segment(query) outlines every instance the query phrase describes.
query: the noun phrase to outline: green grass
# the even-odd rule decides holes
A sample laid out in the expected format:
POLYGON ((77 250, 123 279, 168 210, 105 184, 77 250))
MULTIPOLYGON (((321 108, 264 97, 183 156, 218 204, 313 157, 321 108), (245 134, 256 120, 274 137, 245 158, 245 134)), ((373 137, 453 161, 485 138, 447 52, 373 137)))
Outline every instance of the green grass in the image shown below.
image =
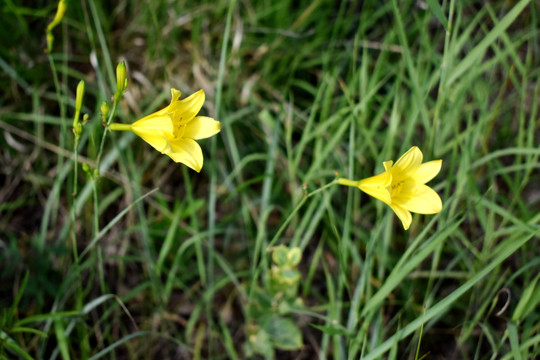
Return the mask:
POLYGON ((474 2, 448 1, 230 1, 202 2, 70 1, 62 22, 53 29, 53 50, 46 54, 46 30, 56 11, 56 4, 39 0, 30 5, 10 0, 0 4, 0 86, 0 348, 0 359, 244 359, 419 359, 423 358, 532 359, 540 353, 540 139, 540 12, 535 1, 474 2), (129 132, 110 132, 104 136, 100 106, 116 93, 115 67, 122 59, 127 65, 128 87, 111 120, 128 124, 167 105, 171 86, 188 95, 203 87, 207 95, 202 113, 222 121, 222 132, 213 138, 200 141, 206 161, 200 174, 172 161, 129 132), (361 179, 383 171, 382 161, 396 159, 413 145, 420 147, 426 160, 443 159, 442 172, 428 184, 443 198, 443 210, 437 215, 416 215, 408 232, 386 205, 353 188, 336 186, 336 176, 361 179), (90 116, 75 152, 72 128, 76 86, 83 79, 86 84, 82 113, 90 116), (279 245, 301 248, 302 259, 298 261, 279 245))

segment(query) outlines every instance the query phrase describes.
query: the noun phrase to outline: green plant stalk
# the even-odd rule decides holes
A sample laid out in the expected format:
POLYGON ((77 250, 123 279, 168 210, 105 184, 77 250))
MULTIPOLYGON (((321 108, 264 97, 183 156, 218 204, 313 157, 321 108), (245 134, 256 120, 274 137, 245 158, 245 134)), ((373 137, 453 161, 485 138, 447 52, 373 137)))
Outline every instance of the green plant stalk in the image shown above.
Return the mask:
MULTIPOLYGON (((266 253, 268 249, 275 245, 279 239, 281 235, 285 230, 294 217, 306 202, 309 198, 325 190, 334 185, 338 184, 337 178, 335 180, 323 186, 322 187, 304 195, 304 196, 289 215, 280 227, 272 239, 262 253, 266 253)), ((249 292, 248 299, 252 299, 256 287, 255 285, 262 268, 263 262, 261 261, 252 272, 251 280, 250 284, 251 284, 249 292)), ((251 303, 248 300, 248 308, 246 312, 248 314, 250 314, 251 303)))
POLYGON ((114 96, 113 104, 112 108, 109 112, 107 120, 104 126, 104 130, 102 134, 99 151, 97 157, 96 164, 97 176, 92 176, 93 187, 92 185, 94 204, 94 234, 95 236, 100 232, 99 225, 99 201, 97 191, 97 181, 100 174, 100 165, 103 153, 105 141, 109 130, 109 126, 113 119, 117 109, 121 96, 114 96))
POLYGON ((455 1, 451 0, 450 4, 448 20, 448 27, 446 30, 443 54, 442 62, 440 70, 440 76, 438 92, 437 99, 434 112, 432 130, 430 136, 429 147, 429 151, 433 152, 435 141, 436 136, 439 125, 439 119, 441 107, 445 99, 445 84, 449 63, 449 47, 453 26, 454 5, 455 1))
POLYGON ((105 128, 103 132, 97 157, 96 164, 96 168, 99 172, 101 160, 103 152, 106 137, 109 130, 109 127, 113 119, 118 106, 118 104, 121 98, 117 98, 115 95, 113 102, 113 105, 111 110, 109 112, 107 120, 105 124, 103 124, 105 128))
POLYGON ((78 187, 78 156, 79 150, 78 152, 79 137, 75 135, 74 142, 74 165, 73 174, 74 172, 73 181, 73 193, 71 199, 71 211, 73 231, 71 239, 72 239, 72 245, 73 255, 75 262, 78 262, 77 246, 77 235, 76 222, 77 218, 76 209, 76 202, 78 187))
MULTIPOLYGON (((213 162, 210 168, 210 191, 208 203, 208 223, 209 227, 208 246, 210 250, 207 260, 208 264, 207 269, 207 274, 208 286, 212 289, 214 280, 214 259, 211 253, 214 252, 214 239, 216 219, 216 210, 217 196, 216 192, 217 182, 217 175, 216 166, 213 162)), ((215 113, 218 118, 221 111, 221 102, 225 72, 225 66, 227 58, 227 50, 231 29, 233 11, 236 5, 236 1, 232 0, 229 4, 221 49, 217 83, 216 88, 215 109, 215 113)), ((212 136, 210 148, 210 154, 214 159, 216 152, 216 138, 212 136)), ((208 300, 206 310, 208 319, 211 319, 211 306, 213 302, 212 296, 208 300)), ((208 341, 210 353, 213 347, 212 342, 213 336, 208 341)))
MULTIPOLYGON (((57 98, 60 111, 61 125, 61 133, 59 137, 59 147, 63 149, 65 148, 65 140, 67 132, 67 128, 65 118, 66 109, 65 104, 62 98, 61 88, 55 63, 51 55, 49 53, 47 56, 51 69, 57 98)), ((58 192, 53 194, 52 192, 50 196, 55 196, 56 200, 52 203, 50 208, 46 208, 43 215, 41 227, 41 233, 38 238, 39 240, 38 247, 41 251, 45 247, 46 235, 51 214, 59 213, 51 209, 58 207, 58 200, 59 192, 58 192)), ((62 169, 64 162, 64 156, 62 152, 58 152, 58 169, 62 169)), ((57 182, 59 177, 57 176, 57 182)))

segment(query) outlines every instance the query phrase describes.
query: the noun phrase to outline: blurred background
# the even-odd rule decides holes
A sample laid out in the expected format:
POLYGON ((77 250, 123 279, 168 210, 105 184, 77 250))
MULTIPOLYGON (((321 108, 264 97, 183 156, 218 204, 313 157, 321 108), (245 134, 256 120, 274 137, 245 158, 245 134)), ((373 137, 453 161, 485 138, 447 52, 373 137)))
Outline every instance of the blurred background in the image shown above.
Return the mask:
POLYGON ((55 40, 47 53, 46 30, 57 12, 57 1, 2 0, 0 10, 0 358, 215 359, 343 359, 347 358, 444 359, 532 358, 540 351, 539 320, 540 143, 539 96, 540 54, 538 2, 532 1, 256 1, 71 1, 60 23, 50 31, 55 40), (222 121, 222 132, 200 143, 206 160, 200 174, 172 161, 131 133, 107 133, 99 161, 104 129, 101 106, 116 92, 115 68, 125 60, 129 82, 113 121, 129 124, 169 104, 171 86, 182 91, 184 97, 202 88, 207 95, 201 114, 222 121), (443 159, 443 171, 430 183, 443 199, 443 212, 433 216, 416 215, 407 232, 387 206, 353 188, 326 186, 338 176, 361 179, 383 171, 382 161, 395 160, 413 145, 421 147, 425 161, 443 159), (81 79, 86 85, 82 113, 89 115, 76 152, 72 132, 76 87, 81 79))

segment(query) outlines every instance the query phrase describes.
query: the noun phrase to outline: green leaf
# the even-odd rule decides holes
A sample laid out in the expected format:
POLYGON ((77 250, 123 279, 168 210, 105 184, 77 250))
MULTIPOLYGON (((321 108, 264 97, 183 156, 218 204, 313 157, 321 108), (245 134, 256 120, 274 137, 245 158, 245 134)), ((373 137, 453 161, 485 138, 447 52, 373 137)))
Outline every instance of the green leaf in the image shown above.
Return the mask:
POLYGON ((540 273, 525 289, 522 294, 520 300, 515 309, 512 317, 512 321, 516 322, 525 318, 531 311, 537 307, 540 302, 540 286, 537 288, 537 284, 540 278, 540 273))
POLYGON ((40 314, 27 317, 16 322, 13 326, 21 326, 25 324, 50 320, 62 319, 62 318, 79 316, 81 312, 77 311, 65 311, 61 312, 46 314, 40 314))
POLYGON ((27 271, 20 285, 16 296, 12 304, 7 312, 7 314, 3 310, 2 314, 4 318, 2 322, 4 327, 9 328, 13 323, 14 315, 20 301, 24 292, 29 276, 29 272, 27 271))
POLYGON ((447 31, 448 29, 448 22, 444 14, 444 12, 437 0, 426 0, 427 3, 429 7, 432 12, 442 24, 447 31))
POLYGON ((33 358, 20 347, 14 342, 9 342, 5 344, 6 348, 7 348, 12 351, 19 355, 21 357, 28 360, 33 360, 33 358))
POLYGON ((504 32, 516 19, 525 8, 529 4, 530 0, 521 0, 507 14, 483 39, 478 45, 471 50, 468 54, 453 70, 448 79, 446 86, 450 86, 455 81, 466 71, 477 66, 480 63, 486 49, 501 36, 504 32))
POLYGON ((280 245, 273 249, 272 259, 277 266, 282 267, 286 265, 288 260, 288 249, 285 245, 280 245))
POLYGON ((293 248, 288 251, 288 258, 287 262, 289 266, 293 267, 297 266, 300 262, 302 257, 302 253, 300 248, 296 247, 293 248))
POLYGON ((299 271, 292 269, 288 269, 280 272, 280 279, 279 277, 280 282, 284 283, 288 285, 293 285, 297 283, 300 279, 300 275, 299 271))
POLYGON ((0 344, 2 344, 6 348, 12 352, 17 354, 22 358, 29 360, 32 360, 32 357, 21 348, 6 332, 2 331, 0 331, 0 344))
POLYGON ((62 319, 55 319, 54 324, 54 328, 59 349, 63 359, 67 360, 71 359, 69 351, 69 347, 68 342, 66 336, 66 329, 63 323, 62 319))
POLYGON ((520 350, 517 327, 515 323, 513 322, 509 322, 507 327, 511 348, 512 355, 514 360, 521 360, 522 358, 520 350))
POLYGON ((92 356, 89 360, 95 360, 99 359, 103 357, 107 354, 111 352, 116 348, 121 345, 135 338, 142 337, 142 338, 147 340, 148 342, 149 337, 152 333, 149 331, 139 331, 123 337, 113 343, 102 350, 98 353, 92 356))
POLYGON ((47 333, 43 332, 43 331, 32 328, 26 327, 14 327, 8 331, 10 331, 10 333, 15 333, 19 332, 24 333, 30 333, 38 335, 42 337, 47 338, 48 337, 47 333))
POLYGON ((303 346, 302 335, 300 330, 296 324, 292 320, 275 315, 270 315, 262 317, 260 325, 269 335, 273 345, 276 348, 286 350, 294 350, 299 349, 303 346))
POLYGON ((255 335, 249 338, 250 343, 249 343, 252 348, 254 352, 268 356, 269 354, 273 354, 274 350, 270 337, 266 331, 259 329, 255 335))
POLYGON ((345 328, 344 327, 337 324, 334 326, 329 326, 321 325, 311 324, 309 325, 328 335, 343 335, 349 337, 351 336, 351 333, 345 328))

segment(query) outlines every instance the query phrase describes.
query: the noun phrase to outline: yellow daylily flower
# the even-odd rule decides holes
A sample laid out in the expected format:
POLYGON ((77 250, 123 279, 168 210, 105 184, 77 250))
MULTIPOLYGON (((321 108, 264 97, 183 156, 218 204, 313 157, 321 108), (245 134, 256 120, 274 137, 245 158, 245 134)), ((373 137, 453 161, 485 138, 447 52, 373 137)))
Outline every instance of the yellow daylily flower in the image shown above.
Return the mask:
POLYGON ((338 179, 338 184, 349 186, 355 186, 369 195, 378 199, 389 205, 401 221, 405 230, 409 228, 412 221, 411 212, 423 214, 434 214, 442 211, 442 201, 438 194, 425 184, 436 176, 440 171, 442 164, 442 160, 435 160, 421 164, 424 156, 418 147, 414 146, 400 157, 395 164, 391 160, 383 163, 385 172, 368 178, 356 181, 343 178, 338 179))
POLYGON ((203 156, 201 148, 195 140, 207 138, 219 133, 221 128, 221 123, 209 117, 197 115, 204 103, 205 95, 202 89, 183 100, 179 100, 181 93, 178 89, 171 88, 172 97, 170 105, 131 124, 123 124, 113 123, 108 126, 110 130, 131 131, 140 137, 160 152, 167 155, 177 163, 182 163, 199 173, 202 168, 203 164, 203 156))

